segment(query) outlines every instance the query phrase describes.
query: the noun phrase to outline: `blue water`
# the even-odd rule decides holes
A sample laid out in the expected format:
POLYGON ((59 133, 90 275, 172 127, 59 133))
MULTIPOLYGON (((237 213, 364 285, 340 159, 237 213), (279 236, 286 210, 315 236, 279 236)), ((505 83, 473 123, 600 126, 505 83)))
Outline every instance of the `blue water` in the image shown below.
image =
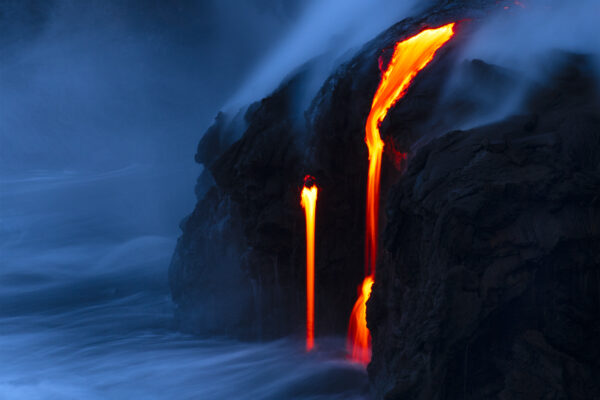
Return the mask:
POLYGON ((361 399, 366 397, 367 380, 364 368, 345 362, 342 339, 331 338, 318 342, 319 351, 306 355, 300 338, 291 338, 268 343, 245 343, 223 338, 204 338, 183 334, 174 330, 173 307, 168 293, 167 270, 178 232, 176 226, 183 205, 169 185, 181 171, 164 172, 150 167, 135 165, 120 170, 97 172, 39 172, 2 177, 0 184, 0 399, 361 399))

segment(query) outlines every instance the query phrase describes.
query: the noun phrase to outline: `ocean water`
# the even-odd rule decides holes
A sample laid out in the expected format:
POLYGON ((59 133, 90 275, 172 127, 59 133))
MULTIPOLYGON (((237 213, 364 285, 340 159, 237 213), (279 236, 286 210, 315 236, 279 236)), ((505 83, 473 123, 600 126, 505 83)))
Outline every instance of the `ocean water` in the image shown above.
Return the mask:
POLYGON ((245 343, 226 338, 199 337, 180 333, 174 328, 173 309, 168 290, 167 269, 177 236, 177 219, 182 216, 176 189, 168 185, 180 171, 167 172, 139 165, 106 172, 39 171, 22 176, 4 176, 0 181, 0 399, 362 399, 367 397, 368 384, 364 368, 345 361, 342 337, 319 340, 317 351, 305 355, 302 338, 291 338, 265 343, 245 343))

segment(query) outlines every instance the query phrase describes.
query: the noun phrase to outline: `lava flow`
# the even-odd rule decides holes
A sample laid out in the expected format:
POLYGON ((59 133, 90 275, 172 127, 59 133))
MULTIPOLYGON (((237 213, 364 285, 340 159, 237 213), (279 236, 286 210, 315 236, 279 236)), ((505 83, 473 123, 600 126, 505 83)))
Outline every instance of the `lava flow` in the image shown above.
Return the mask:
POLYGON ((351 360, 365 364, 369 363, 371 356, 371 340, 370 333, 366 326, 366 303, 370 296, 374 279, 374 275, 368 275, 364 280, 360 289, 359 296, 353 307, 348 330, 348 338, 350 350, 350 356, 351 360))
POLYGON ((365 270, 366 277, 362 285, 359 296, 353 308, 350 319, 348 335, 348 343, 352 361, 366 364, 370 361, 371 353, 371 338, 366 322, 366 303, 369 298, 375 278, 379 208, 379 197, 381 161, 384 144, 380 135, 379 128, 388 111, 406 92, 416 75, 432 60, 436 53, 454 34, 454 22, 441 27, 425 30, 414 36, 396 44, 393 55, 386 70, 383 74, 378 88, 375 94, 365 128, 366 134, 365 139, 369 154, 369 161, 366 208, 365 270))
POLYGON ((315 223, 316 205, 318 188, 314 183, 314 178, 308 175, 304 178, 304 186, 301 195, 301 206, 305 209, 306 223, 306 284, 307 306, 306 329, 306 350, 309 351, 313 349, 314 345, 314 297, 315 277, 314 273, 315 223))

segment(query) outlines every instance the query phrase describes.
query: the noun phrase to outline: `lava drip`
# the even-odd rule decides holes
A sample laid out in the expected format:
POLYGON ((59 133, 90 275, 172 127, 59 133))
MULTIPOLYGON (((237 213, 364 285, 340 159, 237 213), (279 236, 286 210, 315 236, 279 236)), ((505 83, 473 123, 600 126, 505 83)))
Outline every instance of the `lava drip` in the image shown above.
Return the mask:
POLYGON ((304 186, 301 195, 301 206, 305 209, 306 225, 306 289, 307 301, 306 332, 306 350, 309 351, 313 349, 314 345, 314 298, 315 276, 314 272, 315 240, 315 223, 316 205, 318 188, 314 183, 314 178, 308 175, 304 179, 304 186))
POLYGON ((351 361, 367 364, 371 357, 371 338, 366 321, 366 303, 370 296, 372 286, 375 280, 379 210, 379 199, 381 164, 384 143, 380 136, 379 127, 390 109, 406 92, 416 75, 429 64, 437 52, 454 34, 454 22, 438 28, 424 30, 418 34, 396 44, 393 55, 382 77, 378 88, 375 94, 365 128, 366 134, 365 139, 369 154, 369 162, 366 207, 365 266, 365 278, 359 290, 359 296, 353 308, 350 320, 348 334, 348 344, 351 361))

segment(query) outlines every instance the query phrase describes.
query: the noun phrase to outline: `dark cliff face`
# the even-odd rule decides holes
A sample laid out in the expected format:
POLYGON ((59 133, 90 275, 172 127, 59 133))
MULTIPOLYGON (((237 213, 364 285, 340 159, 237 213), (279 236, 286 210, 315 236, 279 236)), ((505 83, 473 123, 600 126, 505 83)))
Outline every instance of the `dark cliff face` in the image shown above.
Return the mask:
POLYGON ((182 225, 183 235, 179 240, 170 269, 170 279, 173 297, 178 307, 178 318, 184 329, 204 333, 222 333, 249 338, 277 337, 295 331, 301 318, 300 307, 302 301, 297 283, 303 279, 300 255, 296 254, 302 222, 297 197, 302 176, 302 162, 296 141, 304 135, 297 114, 293 109, 293 88, 302 82, 301 74, 285 84, 271 96, 251 106, 241 123, 238 116, 229 122, 221 113, 199 144, 196 159, 206 167, 195 189, 200 199, 193 214, 182 225), (245 125, 245 131, 240 139, 231 143, 232 136, 239 135, 235 130, 245 125), (219 298, 223 299, 228 307, 219 306, 219 298), (217 300, 207 307, 206 298, 217 300))
POLYGON ((596 395, 599 303, 599 260, 600 120, 597 93, 585 71, 586 58, 566 56, 554 79, 533 89, 522 115, 466 131, 452 130, 491 112, 521 78, 514 73, 477 60, 456 62, 463 40, 486 13, 483 8, 444 2, 426 14, 400 22, 363 47, 354 58, 337 69, 318 92, 308 110, 298 110, 297 99, 306 78, 304 70, 295 73, 270 96, 250 106, 243 116, 219 116, 200 142, 196 159, 206 167, 197 184, 197 209, 182 223, 182 233, 170 269, 170 282, 181 328, 200 333, 224 333, 246 338, 266 338, 303 333, 305 310, 304 218, 299 196, 304 174, 314 175, 320 188, 316 220, 316 336, 345 334, 357 288, 364 276, 364 210, 367 161, 364 126, 380 76, 379 57, 385 62, 396 42, 427 27, 465 19, 454 38, 419 75, 404 98, 389 113, 380 130, 386 143, 382 179, 381 247, 374 290, 367 312, 373 339, 373 362, 368 369, 378 398, 542 398, 547 392, 575 398, 596 395), (451 73, 462 78, 449 87, 446 82, 451 73), (401 163, 391 149, 409 154, 401 163))
MULTIPOLYGON (((321 335, 344 335, 358 288, 364 276, 364 206, 368 151, 364 143, 364 127, 372 99, 380 79, 379 56, 389 56, 396 41, 416 33, 423 28, 447 23, 452 17, 443 13, 397 24, 365 46, 354 59, 340 67, 325 83, 306 112, 297 109, 297 102, 307 75, 305 68, 293 75, 270 96, 250 106, 242 119, 239 115, 229 119, 220 113, 199 144, 195 160, 206 165, 196 188, 199 201, 195 211, 183 225, 183 234, 178 244, 170 270, 171 284, 182 327, 199 332, 218 332, 218 324, 202 323, 202 318, 224 322, 221 331, 239 336, 267 338, 302 332, 305 315, 305 265, 304 218, 300 203, 300 192, 304 174, 314 175, 320 188, 316 219, 316 330, 321 335), (218 307, 207 309, 202 303, 213 296, 225 296, 228 303, 240 302, 239 310, 221 317, 218 307), (238 283, 209 284, 215 273, 213 268, 224 274, 231 272, 238 283), (225 253, 227 262, 220 266, 219 260, 225 253), (244 315, 244 324, 237 319, 238 313, 244 315)), ((382 131, 390 145, 400 151, 409 151, 411 144, 419 138, 441 88, 442 76, 451 66, 453 45, 439 52, 438 60, 410 90, 412 100, 398 105, 393 112, 399 114, 391 120, 405 119, 400 128, 387 121, 382 131)), ((385 166, 383 180, 391 182, 401 175, 391 156, 385 166)))
POLYGON ((600 105, 595 83, 585 76, 581 58, 573 57, 547 87, 540 88, 530 100, 525 115, 467 131, 452 132, 423 146, 409 163, 406 173, 390 192, 378 277, 369 305, 368 321, 373 335, 373 359, 369 371, 381 396, 388 391, 388 399, 500 398, 505 399, 555 398, 587 399, 600 397, 599 339, 600 319, 600 105))

